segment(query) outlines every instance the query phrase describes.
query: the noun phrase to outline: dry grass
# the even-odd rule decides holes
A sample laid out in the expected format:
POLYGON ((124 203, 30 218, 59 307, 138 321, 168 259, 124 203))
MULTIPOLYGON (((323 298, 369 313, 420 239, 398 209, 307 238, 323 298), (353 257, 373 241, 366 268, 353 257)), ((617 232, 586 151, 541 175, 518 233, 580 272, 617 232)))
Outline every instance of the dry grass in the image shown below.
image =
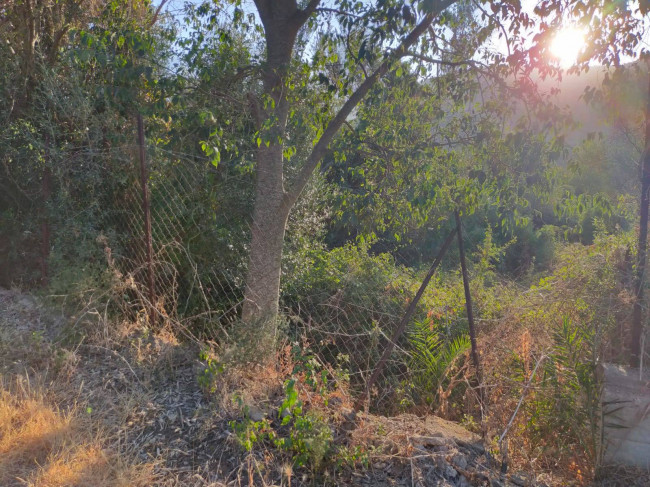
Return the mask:
POLYGON ((20 379, 10 384, 0 384, 0 485, 7 486, 60 487, 85 486, 99 487, 110 486, 151 486, 154 480, 153 465, 135 463, 128 458, 117 454, 105 446, 107 442, 93 425, 88 413, 75 408, 68 411, 61 411, 38 389, 33 388, 20 379))
MULTIPOLYGON (((394 465, 390 478, 414 479, 411 437, 441 430, 428 427, 414 417, 351 419, 351 400, 348 381, 325 393, 315 390, 289 344, 272 359, 251 365, 228 359, 228 351, 213 345, 209 354, 213 364, 225 364, 210 371, 200 390, 197 381, 210 361, 197 362, 198 355, 210 345, 192 340, 182 323, 167 319, 154 329, 147 326, 142 310, 123 314, 132 318, 117 322, 110 319, 105 308, 92 303, 66 324, 84 339, 73 343, 57 341, 65 324, 41 319, 49 312, 19 293, 5 293, 8 312, 0 312, 0 375, 0 431, 0 486, 121 486, 156 485, 163 486, 266 485, 292 477, 290 453, 260 441, 253 453, 240 451, 228 421, 262 415, 277 426, 278 411, 284 398, 283 382, 291 376, 304 408, 320 415, 334 432, 333 448, 346 447, 349 456, 358 446, 370 462, 394 465), (47 386, 28 387, 18 379, 40 374, 47 386), (157 465, 137 463, 128 452, 135 452, 143 458, 156 458, 157 465), (91 404, 97 411, 87 414, 86 405, 91 404)), ((547 288, 528 292, 514 286, 505 287, 496 318, 481 322, 481 356, 488 388, 487 438, 497 438, 511 417, 537 359, 552 347, 551 332, 565 315, 571 315, 585 292, 584 275, 559 276, 547 288), (513 374, 513 366, 520 367, 524 382, 513 374)), ((552 485, 584 485, 590 478, 580 458, 559 455, 556 450, 535 448, 526 430, 528 417, 526 407, 521 408, 509 432, 509 468, 537 473, 537 480, 552 485)), ((477 416, 478 403, 469 386, 465 397, 445 396, 450 419, 461 420, 463 412, 477 416)), ((336 481, 337 485, 359 485, 360 459, 345 468, 349 483, 336 481)), ((594 308, 602 313, 611 312, 616 297, 606 301, 607 308, 602 310, 601 294, 592 290, 594 308)), ((461 369, 453 382, 471 383, 471 368, 461 369)), ((534 399, 539 383, 531 381, 533 386, 526 394, 524 406, 534 399)), ((477 293, 477 310, 495 303, 477 293)), ((322 363, 331 377, 337 375, 322 363)), ((3 306, 3 294, 0 290, 0 310, 3 306)))
MULTIPOLYGON (((553 333, 560 330, 566 317, 574 325, 596 330, 593 346, 597 348, 600 361, 620 361, 621 349, 620 337, 626 334, 620 330, 629 315, 629 292, 619 270, 625 268, 624 247, 609 241, 589 247, 575 245, 565 247, 553 271, 543 280, 528 289, 516 289, 512 297, 499 300, 504 303, 501 315, 493 322, 482 323, 479 346, 486 385, 488 407, 485 419, 487 431, 499 460, 506 459, 509 469, 536 472, 539 480, 551 485, 589 485, 593 479, 595 458, 587 447, 590 439, 588 428, 578 421, 572 424, 572 433, 552 427, 549 416, 544 416, 544 408, 553 405, 552 387, 543 383, 545 359, 550 355, 558 353, 553 333), (494 438, 499 438, 517 410, 502 449, 494 438), (584 445, 576 440, 576 432, 583 430, 584 445), (534 378, 532 373, 539 360, 540 366, 534 378), (534 414, 540 412, 542 425, 534 414), (521 408, 517 409, 521 398, 521 408)), ((588 364, 592 343, 586 340, 581 349, 581 360, 588 364)), ((573 371, 567 366, 560 370, 563 374, 559 380, 560 388, 573 371)), ((576 408, 588 407, 578 399, 576 408)))

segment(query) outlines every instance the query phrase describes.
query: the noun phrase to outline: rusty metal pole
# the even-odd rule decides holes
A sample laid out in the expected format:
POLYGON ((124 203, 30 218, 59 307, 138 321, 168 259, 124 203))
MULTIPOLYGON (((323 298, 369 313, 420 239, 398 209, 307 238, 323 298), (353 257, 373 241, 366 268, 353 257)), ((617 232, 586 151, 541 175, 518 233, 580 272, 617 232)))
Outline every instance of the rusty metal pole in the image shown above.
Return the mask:
POLYGON ((363 404, 364 400, 369 402, 370 392, 372 387, 383 370, 387 361, 395 346, 397 341, 404 332, 417 306, 429 283, 449 248, 458 229, 454 229, 445 240, 427 274, 415 296, 411 302, 392 336, 366 385, 366 389, 365 394, 358 399, 354 406, 355 409, 359 410, 363 404))
MULTIPOLYGON (((471 295, 463 240, 460 216, 457 209, 455 215, 457 230, 458 243, 465 296, 471 346, 471 354, 473 363, 475 367, 479 388, 482 386, 482 381, 480 363, 476 338, 476 329, 474 319, 471 295)), ((479 398, 483 399, 482 389, 479 389, 479 398)))
POLYGON ((465 245, 463 242, 463 229, 460 220, 460 214, 457 209, 455 213, 456 221, 456 225, 458 228, 458 252, 460 255, 460 269, 463 276, 463 287, 465 290, 465 307, 467 310, 467 322, 469 326, 469 340, 472 345, 472 361, 476 370, 476 380, 478 388, 478 399, 482 410, 484 406, 483 378, 481 372, 481 362, 478 353, 478 346, 476 343, 476 326, 474 323, 474 311, 472 308, 472 294, 469 288, 469 274, 467 271, 467 263, 465 259, 465 245))
POLYGON ((151 220, 151 212, 149 196, 148 179, 148 174, 146 164, 145 142, 144 133, 144 127, 142 115, 138 113, 137 121, 140 168, 140 175, 142 195, 142 205, 144 217, 144 225, 147 273, 148 282, 149 314, 150 325, 155 326, 156 319, 153 256, 151 220))
MULTIPOLYGON (((51 232, 47 205, 48 205, 52 190, 51 172, 49 166, 46 166, 43 172, 42 187, 41 191, 42 193, 41 226, 41 282, 45 287, 48 283, 49 279, 48 263, 50 252, 51 242, 51 232)), ((45 154, 46 164, 50 164, 50 141, 49 134, 45 134, 45 154)))
POLYGON ((640 367, 644 351, 642 347, 642 338, 644 326, 644 318, 646 305, 644 291, 647 254, 648 223, 650 199, 650 73, 645 112, 645 149, 641 161, 641 193, 639 211, 639 232, 637 252, 637 263, 634 276, 634 289, 635 295, 630 342, 630 366, 636 368, 640 367))

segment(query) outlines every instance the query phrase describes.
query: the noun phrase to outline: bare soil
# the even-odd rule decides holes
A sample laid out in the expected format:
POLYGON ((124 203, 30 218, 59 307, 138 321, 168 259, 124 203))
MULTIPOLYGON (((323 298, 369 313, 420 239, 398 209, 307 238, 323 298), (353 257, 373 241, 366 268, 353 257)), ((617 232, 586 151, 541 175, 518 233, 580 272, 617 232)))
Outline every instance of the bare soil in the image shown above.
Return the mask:
MULTIPOLYGON (((15 291, 0 289, 0 387, 11 394, 12 384, 29 382, 57 412, 75 416, 94 432, 112 461, 136 467, 150 466, 151 477, 148 485, 165 486, 315 485, 402 486, 465 486, 550 485, 553 480, 520 472, 502 474, 477 435, 457 424, 432 416, 400 415, 392 418, 353 412, 334 402, 328 407, 341 409, 331 414, 334 443, 359 448, 368 453, 365 461, 342 465, 327 465, 318 472, 292 466, 290 457, 270 448, 257 448, 248 453, 239 446, 229 425, 242 412, 228 402, 235 387, 240 387, 242 395, 248 394, 249 407, 266 409, 271 417, 276 414, 284 377, 282 371, 251 370, 239 373, 240 385, 223 382, 218 390, 208 393, 200 387, 197 378, 206 365, 199 360, 198 344, 179 341, 172 329, 151 333, 137 323, 115 323, 108 318, 106 310, 94 310, 68 316, 38 298, 15 291)), ((47 484, 16 478, 8 485, 92 485, 92 480, 81 476, 64 484, 47 484)), ((35 480, 48 463, 34 459, 28 477, 35 480)))

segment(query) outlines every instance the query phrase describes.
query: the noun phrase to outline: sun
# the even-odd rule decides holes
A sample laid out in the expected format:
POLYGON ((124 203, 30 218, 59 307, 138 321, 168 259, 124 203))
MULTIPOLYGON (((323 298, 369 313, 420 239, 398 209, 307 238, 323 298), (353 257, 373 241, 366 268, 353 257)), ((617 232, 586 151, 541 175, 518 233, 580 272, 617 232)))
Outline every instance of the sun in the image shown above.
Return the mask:
POLYGON ((576 63, 579 53, 583 49, 585 42, 585 34, 583 30, 572 27, 567 27, 558 32, 553 39, 550 45, 550 51, 552 55, 559 63, 560 67, 565 69, 570 67, 576 63))

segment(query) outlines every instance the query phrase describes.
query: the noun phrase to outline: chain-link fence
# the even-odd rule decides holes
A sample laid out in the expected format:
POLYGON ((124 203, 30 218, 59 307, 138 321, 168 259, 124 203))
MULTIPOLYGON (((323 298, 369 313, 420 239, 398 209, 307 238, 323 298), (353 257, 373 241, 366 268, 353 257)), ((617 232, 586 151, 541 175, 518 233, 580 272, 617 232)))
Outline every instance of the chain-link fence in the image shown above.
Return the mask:
POLYGON ((243 293, 243 274, 241 264, 231 259, 229 263, 220 252, 216 240, 210 238, 220 229, 212 228, 214 208, 210 208, 213 175, 204 162, 179 154, 165 154, 155 147, 148 147, 146 152, 149 159, 144 174, 146 185, 142 185, 142 174, 135 170, 116 212, 117 220, 121 221, 123 232, 118 233, 117 245, 123 252, 118 261, 119 270, 133 277, 153 311, 150 315, 152 322, 164 321, 166 317, 191 318, 195 333, 209 334, 211 328, 226 329, 238 315, 243 293), (151 252, 147 251, 150 240, 151 252))
MULTIPOLYGON (((232 229, 236 215, 222 215, 216 187, 217 170, 202 160, 196 160, 183 154, 171 153, 152 146, 147 148, 146 188, 142 186, 137 159, 133 165, 133 173, 115 213, 121 227, 116 247, 123 250, 116 263, 123 274, 132 276, 153 309, 152 318, 161 322, 170 317, 189 323, 193 331, 208 339, 224 338, 236 323, 243 300, 245 270, 245 249, 228 249, 236 243, 224 241, 236 234, 232 229), (152 254, 147 255, 148 233, 147 218, 150 218, 152 254), (229 231, 218 228, 219 218, 229 231)), ((408 300, 395 289, 379 289, 379 295, 370 293, 354 279, 341 281, 335 289, 309 289, 303 293, 283 292, 281 305, 290 337, 307 345, 310 351, 321 363, 345 372, 353 396, 369 400, 373 408, 390 409, 396 392, 413 371, 408 340, 400 333, 385 360, 382 356, 399 326, 408 300), (372 375, 379 363, 382 373, 372 375)))
MULTIPOLYGON (((54 161, 67 161, 64 172, 58 165, 47 193, 36 181, 32 220, 23 219, 35 244, 25 250, 25 260, 52 264, 48 291, 59 296, 71 295, 77 289, 97 288, 106 269, 104 252, 126 282, 136 285, 135 291, 127 286, 119 297, 157 328, 173 322, 203 341, 226 342, 237 328, 244 297, 254 174, 250 168, 233 169, 226 160, 214 168, 204 156, 176 151, 162 144, 128 142, 127 135, 118 141, 90 147, 65 147, 45 154, 54 161)), ((402 396, 420 372, 411 334, 416 315, 409 320, 406 332, 403 324, 405 312, 420 283, 421 275, 356 245, 343 245, 328 249, 317 243, 321 237, 310 238, 303 226, 302 249, 292 254, 282 279, 281 320, 286 336, 325 366, 346 376, 352 395, 379 410, 395 410, 395 397, 402 396), (307 247, 320 257, 316 258, 294 257, 307 247)), ((48 276, 48 269, 32 273, 48 276)))

